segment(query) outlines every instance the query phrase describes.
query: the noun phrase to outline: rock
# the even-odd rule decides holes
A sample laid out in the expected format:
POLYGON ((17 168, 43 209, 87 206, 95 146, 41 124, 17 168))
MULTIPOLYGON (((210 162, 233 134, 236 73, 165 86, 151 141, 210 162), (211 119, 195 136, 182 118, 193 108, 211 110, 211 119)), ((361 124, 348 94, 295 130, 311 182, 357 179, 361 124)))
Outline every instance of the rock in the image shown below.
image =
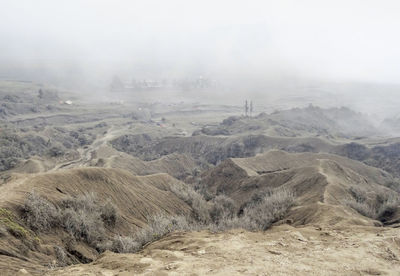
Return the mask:
POLYGON ((16 276, 28 276, 33 274, 29 273, 26 269, 21 269, 17 272, 16 276))

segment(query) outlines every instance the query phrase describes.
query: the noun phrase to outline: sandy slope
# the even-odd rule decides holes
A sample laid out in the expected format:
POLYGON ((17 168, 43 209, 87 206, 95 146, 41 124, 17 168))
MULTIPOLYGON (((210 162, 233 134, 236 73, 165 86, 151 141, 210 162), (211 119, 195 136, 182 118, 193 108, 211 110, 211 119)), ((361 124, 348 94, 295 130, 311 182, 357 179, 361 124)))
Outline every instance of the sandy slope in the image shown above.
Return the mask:
POLYGON ((358 227, 335 229, 322 229, 317 226, 309 226, 302 228, 296 228, 286 225, 281 225, 263 233, 255 233, 239 230, 216 234, 207 232, 175 233, 150 245, 143 251, 137 254, 116 254, 108 252, 103 254, 92 264, 74 266, 50 272, 45 275, 155 275, 400 275, 400 229, 386 228, 358 227))

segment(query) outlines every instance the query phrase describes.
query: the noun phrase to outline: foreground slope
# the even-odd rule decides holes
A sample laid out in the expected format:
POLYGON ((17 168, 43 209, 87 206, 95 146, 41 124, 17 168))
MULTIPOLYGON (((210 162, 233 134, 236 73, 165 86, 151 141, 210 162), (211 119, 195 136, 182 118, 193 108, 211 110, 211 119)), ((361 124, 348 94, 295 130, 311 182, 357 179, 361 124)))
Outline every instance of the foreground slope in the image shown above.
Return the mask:
POLYGON ((0 228, 4 230, 0 234, 0 271, 6 275, 14 275, 15 271, 22 267, 36 274, 40 274, 56 257, 55 245, 63 248, 67 253, 69 263, 88 262, 96 258, 98 251, 92 245, 80 240, 73 241, 64 230, 56 225, 48 231, 40 232, 32 232, 20 218, 21 209, 29 193, 33 192, 45 198, 57 206, 64 200, 86 194, 94 193, 101 204, 110 201, 114 205, 117 213, 117 220, 114 226, 106 228, 106 237, 112 238, 117 235, 129 235, 146 225, 146 217, 161 212, 172 214, 188 215, 191 210, 189 206, 168 190, 171 185, 183 185, 183 183, 166 174, 159 174, 147 176, 135 176, 126 171, 118 169, 90 168, 81 168, 31 175, 13 175, 11 179, 0 187, 0 228))
POLYGON ((175 233, 163 239, 152 244, 138 254, 116 254, 109 252, 103 253, 94 263, 90 264, 73 266, 50 272, 45 275, 66 275, 70 276, 81 275, 117 275, 121 276, 134 275, 397 275, 400 270, 400 248, 399 229, 356 227, 349 229, 317 228, 313 227, 295 228, 283 224, 263 233, 255 233, 237 230, 216 234, 207 232, 175 233))

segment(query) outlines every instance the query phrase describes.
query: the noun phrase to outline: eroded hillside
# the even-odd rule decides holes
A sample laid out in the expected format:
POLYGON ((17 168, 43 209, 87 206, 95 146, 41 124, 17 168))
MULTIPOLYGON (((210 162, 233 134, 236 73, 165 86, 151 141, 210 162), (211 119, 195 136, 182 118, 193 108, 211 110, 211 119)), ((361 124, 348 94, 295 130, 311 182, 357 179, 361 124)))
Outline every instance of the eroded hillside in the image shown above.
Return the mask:
POLYGON ((166 275, 244 275, 311 275, 395 275, 399 268, 400 250, 397 238, 400 221, 400 183, 398 171, 398 137, 383 134, 384 127, 372 123, 366 115, 344 108, 323 108, 312 106, 259 114, 253 117, 243 116, 240 107, 183 102, 170 104, 141 102, 129 97, 125 101, 105 100, 97 102, 67 92, 29 84, 14 84, 0 85, 0 97, 3 101, 1 112, 0 153, 0 272, 5 275, 28 272, 33 275, 166 275))

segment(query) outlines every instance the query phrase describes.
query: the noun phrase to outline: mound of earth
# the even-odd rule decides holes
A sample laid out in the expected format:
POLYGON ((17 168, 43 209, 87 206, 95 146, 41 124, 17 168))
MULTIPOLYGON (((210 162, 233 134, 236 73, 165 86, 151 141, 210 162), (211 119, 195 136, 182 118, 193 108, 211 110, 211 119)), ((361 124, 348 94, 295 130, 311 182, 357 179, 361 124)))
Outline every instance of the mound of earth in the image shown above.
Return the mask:
POLYGON ((138 158, 116 150, 108 146, 102 146, 96 151, 94 159, 90 163, 91 166, 111 168, 118 168, 126 170, 136 175, 146 175, 160 173, 166 173, 178 179, 183 180, 196 175, 200 170, 200 168, 205 168, 207 164, 202 164, 188 155, 175 153, 163 156, 158 159, 150 161, 144 161, 138 158))
MULTIPOLYGON (((199 186, 213 196, 224 194, 234 199, 239 208, 243 208, 256 197, 266 191, 276 188, 284 188, 294 191, 296 198, 296 206, 291 209, 288 218, 293 221, 294 225, 300 225, 312 223, 323 223, 328 225, 341 224, 373 225, 377 223, 361 215, 344 204, 352 198, 351 189, 355 187, 363 189, 373 198, 376 193, 399 194, 386 186, 400 186, 398 180, 382 170, 368 166, 362 163, 339 156, 328 154, 302 153, 290 153, 275 150, 249 158, 237 158, 227 159, 213 169, 202 174, 199 186)), ((398 219, 399 208, 387 221, 393 221, 393 217, 398 219)))
POLYGON ((324 109, 310 105, 306 108, 296 108, 288 110, 278 111, 271 114, 263 113, 255 117, 230 117, 226 119, 218 126, 207 126, 196 132, 195 135, 201 133, 208 135, 234 135, 246 133, 251 134, 265 134, 270 136, 299 137, 305 136, 344 137, 370 136, 379 133, 365 115, 353 111, 345 107, 324 109))
POLYGON ((0 263, 0 272, 13 275, 17 269, 24 268, 35 274, 40 274, 46 264, 51 265, 52 261, 56 259, 55 245, 65 249, 71 257, 72 262, 80 261, 85 262, 95 259, 98 254, 95 249, 82 241, 75 241, 71 244, 71 237, 61 228, 54 227, 47 232, 36 233, 31 231, 20 218, 20 211, 29 193, 33 191, 57 206, 64 200, 93 192, 100 203, 110 201, 115 207, 117 215, 117 221, 113 227, 107 227, 106 233, 110 238, 119 235, 126 236, 141 228, 147 224, 146 217, 153 214, 161 213, 188 215, 192 211, 189 206, 169 191, 172 185, 185 185, 167 174, 160 174, 145 176, 135 176, 126 171, 118 169, 94 168, 62 170, 27 176, 14 174, 8 182, 0 186, 0 231, 0 263), (10 266, 10 261, 16 265, 10 266))
POLYGON ((274 227, 266 232, 250 232, 238 230, 216 234, 206 232, 174 233, 150 245, 144 250, 136 254, 117 254, 109 252, 104 253, 92 264, 77 265, 49 272, 45 275, 66 275, 70 276, 79 275, 118 275, 122 276, 135 275, 397 275, 400 270, 400 248, 399 229, 387 228, 355 227, 350 229, 313 227, 295 228, 285 225, 274 227))

